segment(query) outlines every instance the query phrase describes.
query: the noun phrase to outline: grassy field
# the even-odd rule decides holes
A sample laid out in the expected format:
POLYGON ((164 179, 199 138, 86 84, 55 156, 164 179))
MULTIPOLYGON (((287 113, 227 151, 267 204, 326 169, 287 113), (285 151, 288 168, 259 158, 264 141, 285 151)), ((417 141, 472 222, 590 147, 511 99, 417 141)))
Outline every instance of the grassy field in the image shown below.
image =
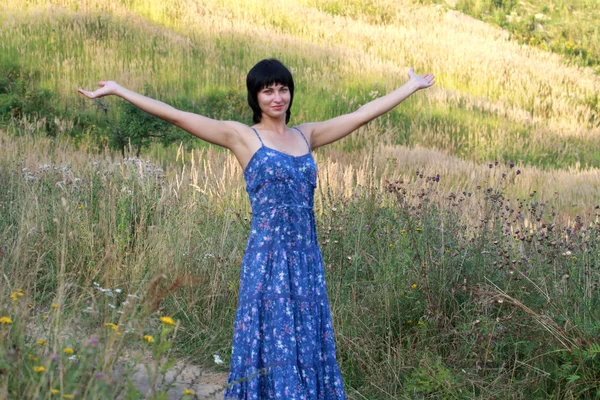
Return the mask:
MULTIPOLYGON (((299 88, 293 123, 322 119, 355 109, 362 103, 404 83, 408 66, 437 74, 437 87, 414 98, 379 122, 382 133, 392 124, 398 131, 392 138, 394 144, 432 148, 479 162, 490 160, 521 161, 537 166, 566 168, 578 162, 583 168, 600 166, 598 114, 598 78, 591 70, 567 66, 560 57, 509 40, 506 32, 434 6, 418 6, 408 2, 400 4, 381 2, 373 9, 364 5, 364 19, 335 14, 337 2, 319 2, 319 8, 308 2, 204 2, 200 8, 192 2, 178 1, 167 7, 162 3, 148 0, 123 3, 116 1, 56 2, 54 6, 28 1, 24 7, 21 2, 9 2, 3 16, 2 57, 37 71, 41 86, 53 90, 63 107, 83 110, 92 106, 76 96, 76 87, 93 87, 99 79, 112 78, 133 89, 142 90, 145 84, 152 85, 161 99, 176 102, 184 97, 189 108, 221 118, 246 119, 243 84, 246 71, 262 57, 277 56, 293 69, 299 88), (224 105, 216 110, 207 105, 207 97, 224 105), (288 15, 304 15, 303 24, 292 21, 288 15), (387 15, 385 24, 370 20, 378 15, 387 15)), ((354 2, 355 14, 362 10, 360 2, 354 2)))
MULTIPOLYGON (((599 80, 594 71, 536 46, 524 45, 510 33, 439 5, 388 1, 336 0, 162 2, 150 0, 26 1, 9 1, 0 15, 1 114, 0 205, 0 398, 141 398, 125 379, 113 380, 114 371, 132 372, 117 362, 125 354, 149 352, 164 372, 176 357, 227 371, 240 268, 251 216, 240 167, 228 151, 199 143, 165 147, 153 142, 138 158, 125 158, 109 148, 112 125, 126 112, 114 99, 103 101, 109 122, 98 106, 77 96, 76 87, 92 88, 98 80, 110 78, 136 90, 150 90, 157 98, 218 118, 250 121, 243 88, 246 71, 259 59, 275 55, 292 68, 297 87, 292 123, 323 119, 355 109, 361 104, 404 83, 408 66, 437 75, 436 87, 416 95, 387 116, 314 153, 320 170, 315 210, 345 387, 350 399, 594 399, 599 396, 600 315, 598 311, 600 202, 599 80), (214 353, 226 362, 215 366, 214 353)), ((159 389, 147 398, 165 398, 159 389)))
POLYGON ((510 33, 512 38, 520 43, 539 48, 543 50, 563 55, 568 62, 585 67, 591 67, 596 74, 600 74, 600 34, 597 21, 600 17, 600 12, 595 1, 591 0, 576 0, 572 1, 554 0, 547 0, 532 2, 520 1, 458 0, 456 1, 437 1, 436 3, 461 11, 484 21, 497 25, 510 33))
MULTIPOLYGON (((381 148, 381 154, 393 154, 404 160, 399 169, 387 170, 388 182, 376 179, 378 164, 365 153, 365 158, 345 161, 334 149, 319 155, 320 181, 315 204, 338 346, 338 355, 349 397, 354 399, 475 398, 594 398, 597 393, 598 277, 598 211, 569 220, 533 192, 518 198, 514 196, 548 173, 527 167, 463 164, 431 151, 381 148), (464 192, 448 190, 443 183, 453 177, 466 176, 464 192), (449 166, 437 176, 429 164, 436 157, 449 166)), ((18 393, 21 398, 47 398, 50 389, 89 398, 111 398, 122 392, 139 399, 134 390, 110 380, 119 356, 150 350, 160 365, 169 365, 169 359, 185 356, 198 363, 211 366, 214 353, 228 361, 241 260, 250 219, 239 168, 233 156, 211 150, 184 154, 166 171, 151 162, 129 159, 123 162, 117 153, 91 155, 64 141, 25 134, 0 137, 7 155, 0 164, 0 176, 8 189, 1 196, 2 265, 7 283, 0 288, 3 324, 0 363, 18 367, 4 370, 0 383, 3 393, 18 393), (165 315, 175 320, 178 330, 160 321, 165 315)), ((571 179, 590 179, 583 174, 572 173, 571 179)))

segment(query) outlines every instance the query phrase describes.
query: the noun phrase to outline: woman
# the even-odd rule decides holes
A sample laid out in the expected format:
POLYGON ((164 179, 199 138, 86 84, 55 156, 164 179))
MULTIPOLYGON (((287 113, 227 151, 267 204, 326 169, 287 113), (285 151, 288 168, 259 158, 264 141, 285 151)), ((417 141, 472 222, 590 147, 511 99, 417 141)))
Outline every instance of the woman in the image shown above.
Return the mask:
POLYGON ((313 205, 314 191, 317 179, 317 169, 312 153, 314 149, 341 139, 368 122, 392 109, 417 90, 433 86, 434 75, 418 76, 410 69, 408 82, 391 93, 367 103, 354 112, 321 122, 302 124, 292 128, 288 127, 294 94, 294 83, 290 71, 278 60, 266 59, 255 65, 247 75, 248 102, 254 113, 252 127, 233 121, 220 121, 180 110, 126 89, 111 81, 99 82, 100 89, 93 92, 77 90, 90 99, 116 94, 144 111, 169 122, 206 141, 231 149, 242 167, 253 215, 251 230, 242 264, 239 302, 235 320, 229 383, 225 393, 225 399, 328 399, 346 399, 336 356, 329 303, 327 297, 323 263, 317 239, 313 205))

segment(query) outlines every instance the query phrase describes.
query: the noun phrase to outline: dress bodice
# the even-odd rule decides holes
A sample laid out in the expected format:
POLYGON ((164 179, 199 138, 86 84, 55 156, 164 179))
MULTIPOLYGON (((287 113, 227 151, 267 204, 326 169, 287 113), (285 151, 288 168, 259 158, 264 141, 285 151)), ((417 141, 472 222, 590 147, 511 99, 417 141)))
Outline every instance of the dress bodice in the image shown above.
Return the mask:
POLYGON ((279 206, 293 205, 303 207, 312 208, 314 204, 314 190, 317 185, 317 167, 308 143, 309 152, 303 155, 295 156, 265 146, 261 139, 262 146, 255 152, 244 170, 244 176, 253 214, 257 214, 266 209, 279 206))
POLYGON ((244 176, 253 214, 257 213, 264 209, 275 206, 294 205, 313 208, 314 203, 314 190, 317 184, 317 167, 311 152, 300 156, 294 156, 263 146, 257 150, 244 170, 244 176))

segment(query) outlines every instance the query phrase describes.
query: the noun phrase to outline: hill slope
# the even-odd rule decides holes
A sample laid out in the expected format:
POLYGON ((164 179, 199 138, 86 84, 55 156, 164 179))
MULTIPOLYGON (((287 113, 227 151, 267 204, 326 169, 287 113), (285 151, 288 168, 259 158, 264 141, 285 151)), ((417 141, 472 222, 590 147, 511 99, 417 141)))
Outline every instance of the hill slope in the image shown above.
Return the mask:
POLYGON ((97 0, 84 3, 77 1, 27 2, 25 14, 17 1, 10 2, 2 17, 2 58, 17 60, 21 65, 37 68, 43 85, 59 92, 63 104, 85 106, 81 99, 76 99, 75 89, 80 86, 92 87, 97 80, 111 78, 140 91, 149 82, 163 100, 184 96, 200 103, 211 92, 234 91, 233 99, 226 105, 232 112, 222 111, 215 117, 244 118, 243 82, 247 70, 259 59, 276 55, 292 68, 299 87, 294 122, 323 119, 356 109, 360 103, 403 84, 409 65, 437 75, 437 87, 414 98, 380 121, 382 137, 393 144, 421 145, 478 161, 494 159, 514 160, 542 166, 567 167, 574 164, 600 167, 599 89, 600 79, 590 70, 566 65, 561 57, 511 41, 507 32, 454 11, 445 11, 442 7, 417 5, 410 3, 351 1, 343 4, 335 1, 208 1, 200 3, 184 0, 165 3, 155 0, 131 1, 97 0))

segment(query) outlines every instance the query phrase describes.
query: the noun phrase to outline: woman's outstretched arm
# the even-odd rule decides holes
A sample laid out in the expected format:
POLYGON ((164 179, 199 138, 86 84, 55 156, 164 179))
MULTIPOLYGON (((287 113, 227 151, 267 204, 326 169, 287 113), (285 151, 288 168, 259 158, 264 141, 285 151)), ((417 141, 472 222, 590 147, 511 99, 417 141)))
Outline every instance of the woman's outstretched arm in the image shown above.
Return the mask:
POLYGON ((310 134, 311 146, 313 149, 339 140, 346 136, 360 127, 394 108, 407 98, 418 90, 430 87, 434 84, 434 75, 430 74, 426 74, 421 76, 414 73, 412 66, 409 71, 409 80, 404 85, 390 93, 365 104, 354 112, 336 117, 325 121, 300 125, 300 129, 310 134))
POLYGON ((91 99, 94 99, 110 95, 115 95, 122 98, 148 113, 175 125, 176 126, 205 141, 231 149, 238 138, 238 132, 242 129, 247 127, 239 122, 231 121, 224 121, 216 120, 196 114, 179 110, 167 104, 140 94, 125 88, 113 81, 101 81, 97 84, 101 87, 94 91, 88 91, 78 88, 78 92, 91 99))

